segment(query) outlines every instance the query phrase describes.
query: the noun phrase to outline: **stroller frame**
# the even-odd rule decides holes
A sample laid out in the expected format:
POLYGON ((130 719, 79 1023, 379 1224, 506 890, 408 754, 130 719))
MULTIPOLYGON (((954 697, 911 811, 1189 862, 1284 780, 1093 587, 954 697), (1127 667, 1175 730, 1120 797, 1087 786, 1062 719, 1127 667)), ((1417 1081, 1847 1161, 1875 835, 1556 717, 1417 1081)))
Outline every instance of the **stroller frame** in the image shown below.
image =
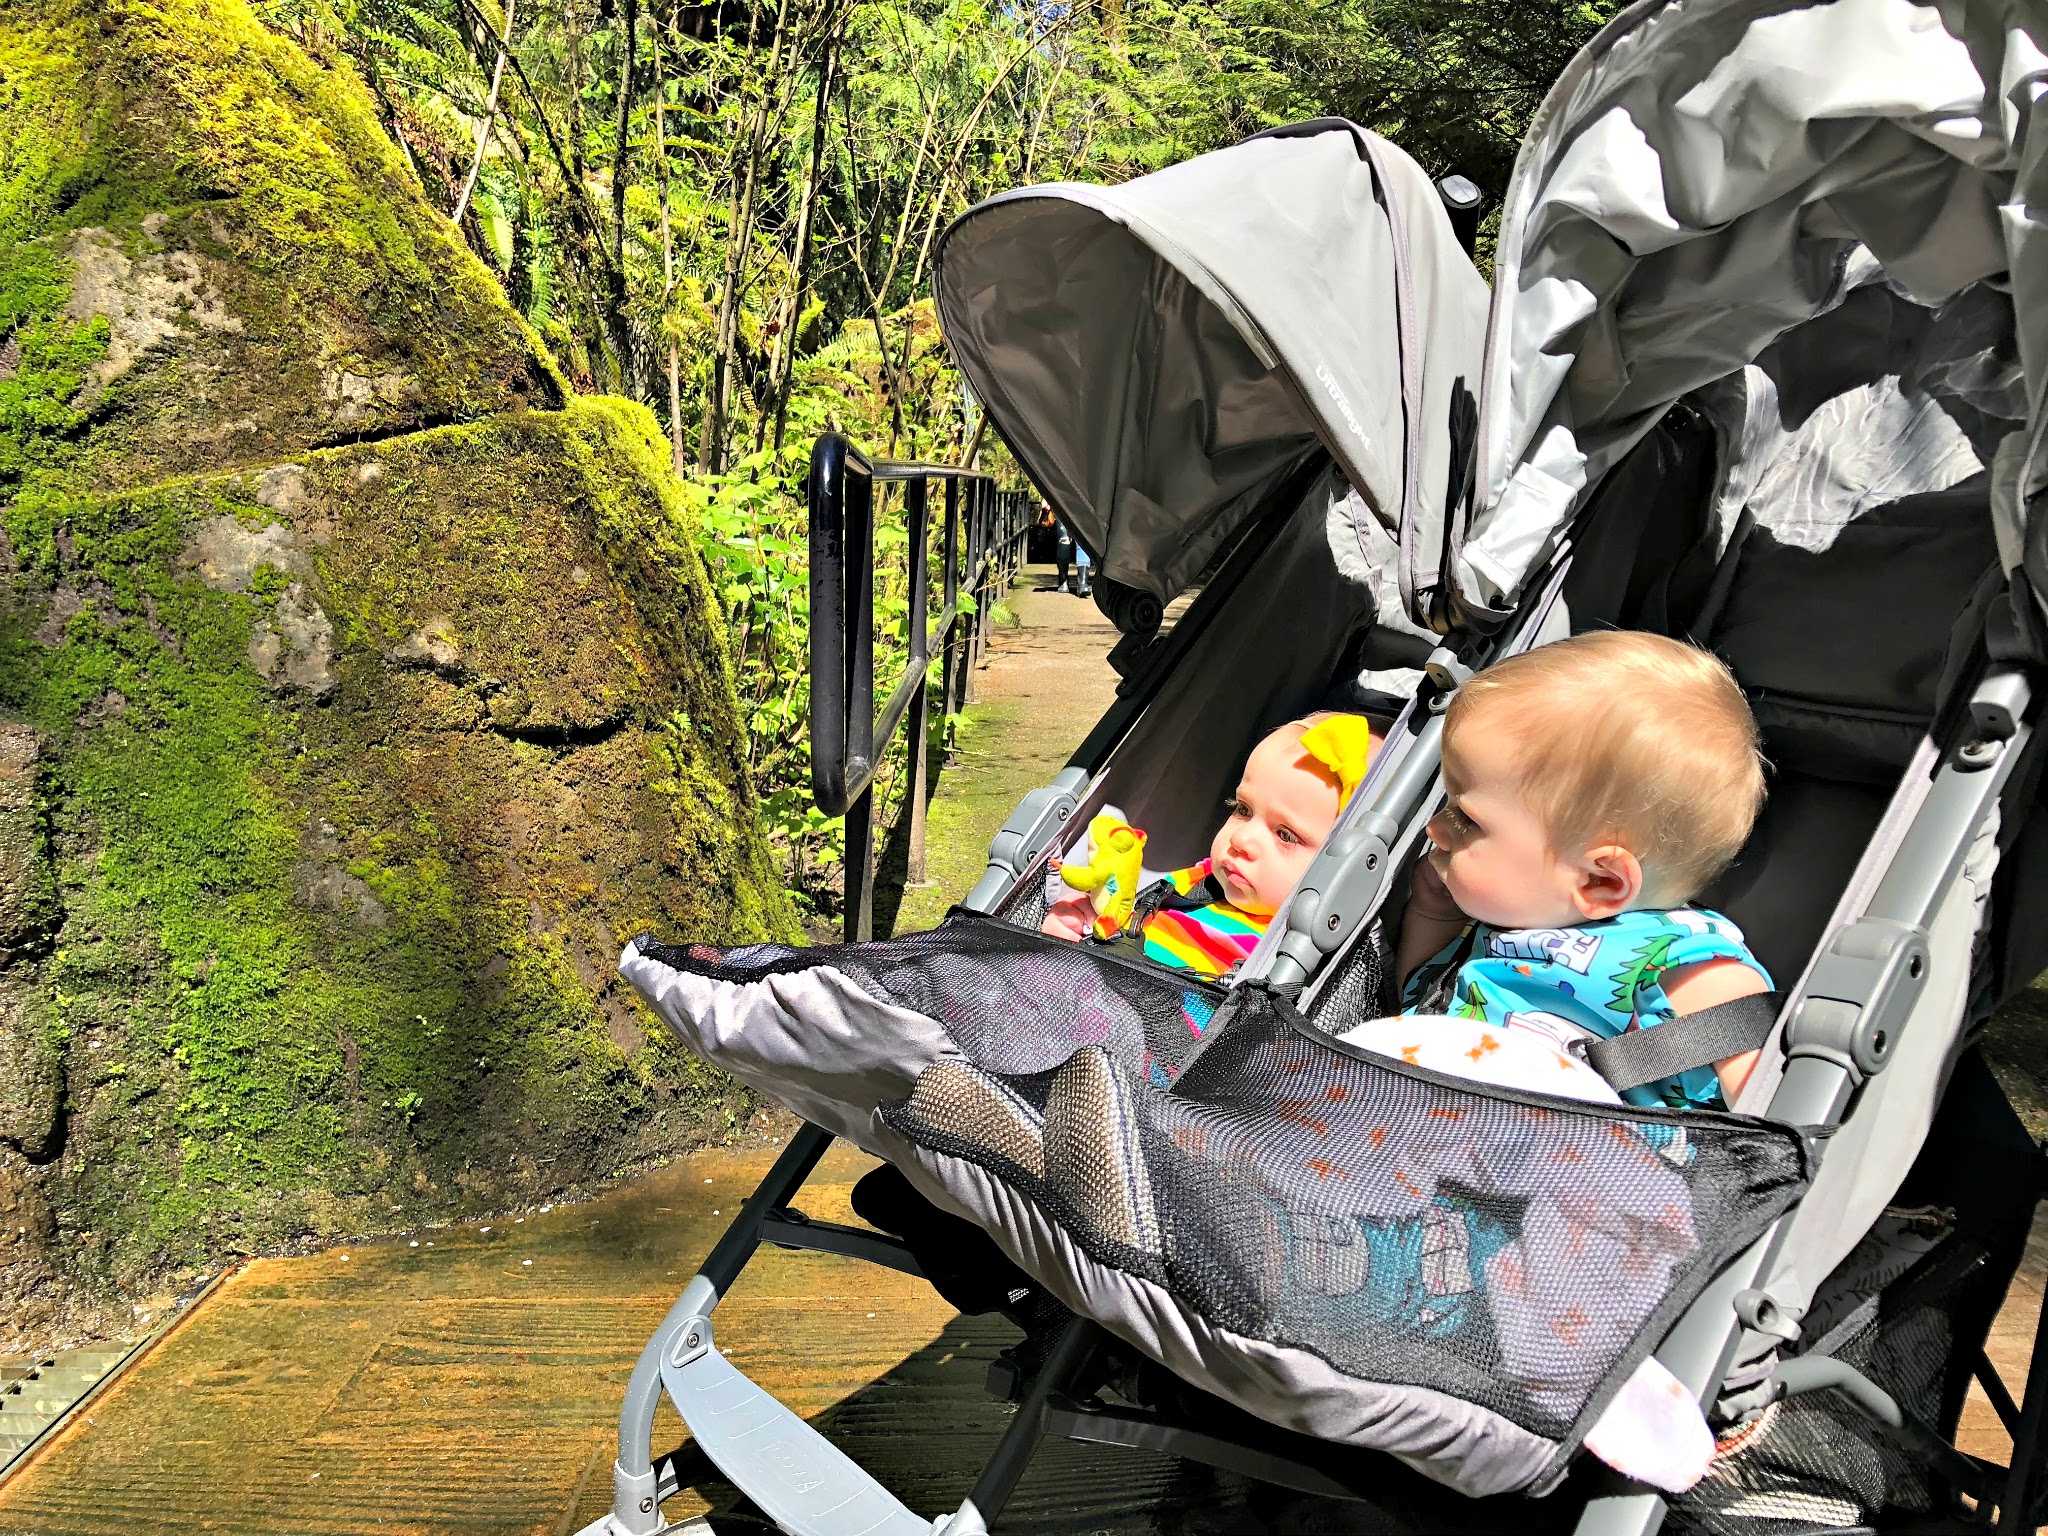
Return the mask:
MULTIPOLYGON (((713 1347, 709 1316, 761 1244, 839 1254, 922 1277, 908 1245, 881 1232, 811 1219, 791 1205, 834 1137, 807 1122, 788 1144, 641 1353, 622 1405, 613 1512, 582 1536, 661 1536, 660 1504, 679 1488, 673 1456, 649 1456, 655 1408, 665 1386, 678 1403, 700 1449, 782 1529, 808 1536, 927 1532, 974 1536, 1001 1512, 1046 1435, 1162 1452, 1317 1495, 1360 1498, 1404 1472, 1383 1457, 1270 1427, 1230 1410, 1231 1434, 1162 1413, 1082 1404, 1075 1387, 1110 1340, 1099 1324, 1073 1316, 1019 1394, 1017 1413, 958 1512, 929 1523, 912 1515, 863 1470, 734 1369, 713 1347)), ((1921 1002, 1929 964, 1926 929, 1961 874, 1964 854, 2034 739, 2036 698, 2020 665, 1985 660, 1973 684, 1933 723, 1800 981, 1783 999, 1785 1069, 1767 1112, 1777 1122, 1807 1127, 1816 1161, 1864 1080, 1884 1070, 1921 1002)), ((1442 646, 1430 656, 1425 683, 1389 736, 1390 750, 1321 849, 1285 912, 1286 931, 1261 970, 1271 984, 1305 983, 1375 915, 1437 794, 1442 705, 1479 659, 1442 646)), ((1775 1371, 1776 1397, 1835 1388, 1893 1443, 1929 1467, 1952 1491, 1954 1509, 1913 1529, 2031 1531, 2048 1518, 2048 1368, 2048 1306, 2042 1309, 2025 1386, 2017 1403, 1981 1349, 1974 1370, 2015 1446, 2006 1468, 1968 1458, 1844 1361, 1787 1360, 1775 1371)), ((1787 1329, 1769 1286, 1794 1213, 1786 1213, 1715 1277, 1664 1338, 1655 1356, 1706 1403, 1713 1403, 1735 1361, 1762 1356, 1787 1329)), ((1117 742, 1158 691, 1172 658, 1138 674, 1053 783, 1026 796, 991 845, 989 869, 962 906, 988 912, 1029 876, 1080 810, 1117 742)), ((1602 1471, 1575 1525, 1576 1536, 1655 1536, 1670 1506, 1655 1491, 1602 1471)), ((1190 644, 1220 607, 1303 481, 1294 479, 1249 526, 1222 569, 1159 649, 1190 644)), ((1568 550, 1502 648, 1536 641, 1562 585, 1568 550)), ((2048 1155, 2038 1157, 2033 1203, 2048 1195, 2048 1155)))

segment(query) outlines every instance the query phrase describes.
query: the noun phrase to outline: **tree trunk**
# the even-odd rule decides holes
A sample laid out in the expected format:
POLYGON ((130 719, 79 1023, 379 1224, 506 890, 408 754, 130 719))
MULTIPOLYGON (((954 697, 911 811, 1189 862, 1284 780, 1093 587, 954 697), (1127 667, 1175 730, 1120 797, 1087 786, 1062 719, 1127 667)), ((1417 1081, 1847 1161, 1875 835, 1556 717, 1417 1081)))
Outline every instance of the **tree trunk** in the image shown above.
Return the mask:
POLYGON ((725 468, 725 437, 730 408, 745 261, 757 210, 758 183, 772 123, 774 91, 780 75, 782 45, 788 31, 789 0, 778 0, 775 34, 765 69, 761 73, 761 93, 741 141, 744 161, 736 174, 730 206, 726 259, 715 334, 711 398, 699 450, 699 467, 717 473, 725 468))
MULTIPOLYGON (((550 152, 563 177, 570 221, 581 238, 588 241, 601 260, 608 258, 582 171, 580 145, 573 155, 563 145, 540 94, 515 53, 508 50, 503 55, 513 75, 525 93, 550 152)), ((580 56, 580 35, 573 30, 574 6, 567 13, 572 22, 571 77, 576 78, 575 60, 580 56)), ((487 21, 475 7, 475 0, 460 0, 466 11, 488 33, 487 21)), ((580 135, 581 121, 577 102, 571 101, 576 133, 580 135)))
MULTIPOLYGON (((656 162, 664 283, 661 311, 664 328, 668 328, 675 287, 672 222, 669 192, 669 165, 665 135, 666 71, 657 28, 655 50, 656 99, 655 104, 656 162)), ((671 331, 667 338, 667 379, 672 469, 679 477, 685 470, 681 409, 679 345, 671 331)))
POLYGON ((1044 85, 1026 145, 1019 181, 1023 186, 1031 184, 1040 138, 1060 83, 1068 68, 1072 55, 1072 48, 1070 44, 1062 47, 1057 65, 1049 82, 1044 85))
POLYGON ((622 0, 621 15, 623 42, 618 92, 618 115, 612 171, 613 247, 607 287, 606 321, 618 391, 629 396, 637 394, 633 340, 627 316, 627 287, 624 251, 626 198, 630 164, 630 123, 637 36, 638 0, 622 0))

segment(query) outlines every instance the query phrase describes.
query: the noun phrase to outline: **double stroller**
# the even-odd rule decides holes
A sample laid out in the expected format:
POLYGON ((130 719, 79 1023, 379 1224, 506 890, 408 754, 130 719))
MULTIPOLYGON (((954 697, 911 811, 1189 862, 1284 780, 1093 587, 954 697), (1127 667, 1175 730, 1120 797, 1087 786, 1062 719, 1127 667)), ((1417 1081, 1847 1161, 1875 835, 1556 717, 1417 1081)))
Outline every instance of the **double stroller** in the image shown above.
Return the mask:
POLYGON ((689 1045, 808 1121, 650 1341, 628 1386, 607 1536, 652 1536, 675 1480, 648 1442, 664 1390, 707 1455, 779 1528, 806 1536, 986 1531, 1045 1434, 1169 1450, 1315 1492, 1367 1497, 1398 1484, 1415 1530, 1499 1529, 1499 1496, 1525 1494, 1513 1522, 1604 1535, 2036 1527, 2048 1513, 2048 1371, 2014 1397, 1982 1352, 2048 1177, 1975 1044, 1993 1005, 2048 963, 2048 881, 2034 684, 2048 652, 2048 524, 2034 518, 2048 417, 2048 125, 2030 117, 2048 78, 2048 10, 1967 0, 1645 0, 1621 13, 1566 70, 1532 124, 1502 214, 1491 305, 1427 176, 1390 144, 1338 120, 1288 127, 1114 189, 1060 184, 995 197, 946 232, 933 282, 954 354, 1017 458, 1094 554, 1124 689, 1065 770, 1017 807, 969 899, 933 933, 816 950, 634 942, 622 971, 689 1045), (1773 768, 1768 805, 1743 855, 1701 902, 1733 917, 1785 991, 1755 1037, 1670 1021, 1610 1070, 1638 1083, 1761 1044, 1763 1060, 1728 1113, 1599 1106, 1449 1078, 1350 1048, 1337 1035, 1391 1008, 1388 950, 1439 782, 1441 710, 1464 678, 1499 656, 1599 626, 1686 636, 1723 656, 1750 696, 1773 768), (971 1222, 1066 1313, 1017 1359, 1015 1424, 956 1513, 921 1519, 737 1370, 715 1347, 710 1315, 760 1241, 803 1243, 916 1271, 917 1254, 883 1234, 792 1220, 785 1208, 833 1136, 883 1156, 936 1212, 971 1222), (1105 803, 1151 831, 1161 867, 1194 861, 1249 746, 1276 722, 1334 705, 1386 717, 1386 742, 1292 896, 1227 986, 1041 935, 1047 868, 1105 803), (1666 1494, 1591 1466, 1581 1442, 1650 1356, 1695 1394, 1722 1438, 1707 1476, 1666 1494), (1955 1431, 1975 1377, 2015 1443, 2009 1468, 1958 1451, 1955 1431), (1418 1245, 1386 1286, 1390 1233, 1418 1245))

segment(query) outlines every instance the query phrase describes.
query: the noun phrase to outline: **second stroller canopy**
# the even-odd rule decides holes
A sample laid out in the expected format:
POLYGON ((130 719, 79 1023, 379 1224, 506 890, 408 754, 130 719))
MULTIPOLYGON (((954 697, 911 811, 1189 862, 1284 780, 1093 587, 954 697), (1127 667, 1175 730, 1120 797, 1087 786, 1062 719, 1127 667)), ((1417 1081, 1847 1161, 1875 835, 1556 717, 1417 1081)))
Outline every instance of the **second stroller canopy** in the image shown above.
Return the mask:
MULTIPOLYGON (((1456 240, 1430 179, 1400 150, 1348 123, 1326 119, 1271 133, 1112 188, 1063 182, 1005 193, 967 212, 944 235, 932 281, 944 327, 958 362, 1008 443, 1112 579, 1169 601, 1189 584, 1274 485, 1322 443, 1387 530, 1421 528, 1415 507, 1442 506, 1450 444, 1441 426, 1458 382, 1475 392, 1487 290, 1456 240)), ((1420 545, 1404 545, 1403 585, 1413 585, 1420 545)))

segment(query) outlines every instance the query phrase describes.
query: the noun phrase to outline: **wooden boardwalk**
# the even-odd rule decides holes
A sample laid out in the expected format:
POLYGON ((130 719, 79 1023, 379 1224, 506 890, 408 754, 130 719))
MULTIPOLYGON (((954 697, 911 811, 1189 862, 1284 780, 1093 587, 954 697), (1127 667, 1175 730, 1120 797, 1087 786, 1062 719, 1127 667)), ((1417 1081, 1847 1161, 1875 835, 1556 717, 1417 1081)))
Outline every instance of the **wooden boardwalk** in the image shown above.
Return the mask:
MULTIPOLYGON (((150 1536, 203 1532, 326 1536, 433 1536, 454 1532, 541 1536, 573 1531, 608 1509, 619 1394, 642 1345, 776 1149, 758 1134, 738 1149, 702 1153, 585 1206, 247 1266, 0 1492, 0 1531, 12 1536, 150 1536)), ((931 1514, 958 1504, 1009 1413, 980 1390, 987 1362, 1015 1333, 999 1322, 959 1319, 921 1282, 856 1262, 770 1250, 748 1270, 716 1320, 735 1361, 865 1460, 914 1507, 931 1514)), ((1038 1532, 1146 1529, 1181 1475, 1159 1458, 1074 1447, 1058 1451, 1025 1482, 1008 1529, 1038 1532)), ((817 1217, 851 1220, 845 1195, 869 1160, 842 1146, 823 1165, 803 1203, 817 1217)), ((681 1423, 665 1408, 656 1441, 681 1443, 681 1423)), ((684 1496, 670 1513, 697 1513, 707 1502, 684 1496)))
MULTIPOLYGON (((691 1157, 588 1205, 247 1266, 0 1492, 0 1533, 15 1536, 164 1536, 195 1532, 264 1536, 565 1536, 606 1511, 619 1394, 641 1346, 777 1148, 757 1132, 741 1146, 691 1157)), ((738 1365, 826 1431, 922 1515, 954 1508, 1007 1423, 1009 1411, 981 1391, 987 1363, 1015 1334, 998 1320, 958 1318, 921 1282, 852 1261, 766 1250, 718 1311, 719 1337, 738 1365)), ((1373 1531, 1383 1526, 1368 1507, 1319 1501, 1144 1453, 1053 1443, 1027 1476, 1001 1527, 1016 1536, 1373 1531)), ((842 1146, 830 1154, 803 1200, 811 1215, 848 1221, 847 1192, 869 1160, 842 1146)), ((2044 1246, 1992 1341, 2001 1366, 2016 1368, 2031 1342, 2044 1246)), ((2002 1457, 2004 1439, 1984 1404, 1973 1407, 1971 1449, 2002 1457)), ((713 1483, 668 1505, 672 1515, 725 1507, 731 1491, 713 1483)), ((716 1530, 763 1536, 755 1521, 719 1515, 716 1530)), ((680 1444, 681 1425, 665 1407, 656 1443, 680 1444)))

